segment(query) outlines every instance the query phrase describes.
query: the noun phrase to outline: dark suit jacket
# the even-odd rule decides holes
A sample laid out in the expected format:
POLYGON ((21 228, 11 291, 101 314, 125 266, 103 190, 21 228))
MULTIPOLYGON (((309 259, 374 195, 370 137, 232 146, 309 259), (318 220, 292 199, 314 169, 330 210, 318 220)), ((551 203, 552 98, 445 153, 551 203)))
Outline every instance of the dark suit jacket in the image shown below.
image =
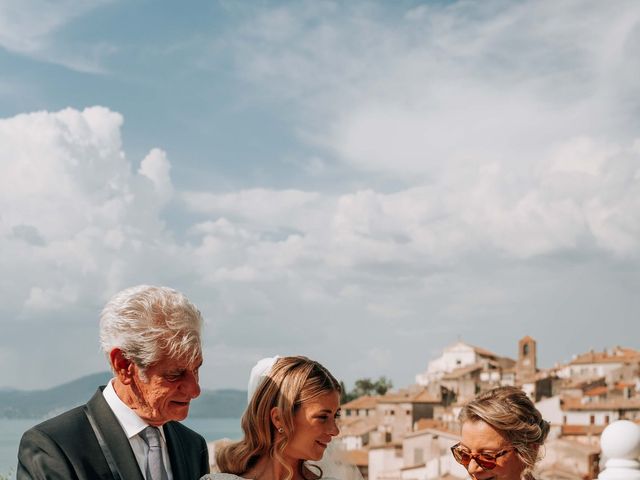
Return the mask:
MULTIPOLYGON (((46 479, 65 479, 84 480, 107 479, 112 480, 113 476, 93 430, 82 407, 77 407, 30 429, 23 436, 20 443, 18 454, 17 480, 46 479)), ((175 480, 195 480, 209 472, 208 452, 205 440, 197 433, 177 422, 167 422, 164 427, 173 476, 175 480)), ((123 480, 140 480, 144 479, 126 436, 99 389, 86 405, 95 420, 96 425, 109 449, 123 480)))

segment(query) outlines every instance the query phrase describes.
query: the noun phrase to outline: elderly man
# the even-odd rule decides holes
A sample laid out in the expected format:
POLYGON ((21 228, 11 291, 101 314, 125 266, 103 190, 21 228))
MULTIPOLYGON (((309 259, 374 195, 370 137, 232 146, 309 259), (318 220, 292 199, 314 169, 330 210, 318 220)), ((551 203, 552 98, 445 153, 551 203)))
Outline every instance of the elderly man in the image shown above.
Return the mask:
POLYGON ((89 479, 160 480, 197 479, 209 471, 207 444, 201 436, 176 421, 186 418, 191 400, 199 395, 198 372, 202 362, 200 335, 202 320, 200 312, 180 292, 164 287, 136 286, 117 293, 105 306, 100 318, 100 340, 102 348, 108 358, 114 377, 106 387, 101 387, 87 403, 33 427, 23 435, 18 454, 17 479, 89 479))

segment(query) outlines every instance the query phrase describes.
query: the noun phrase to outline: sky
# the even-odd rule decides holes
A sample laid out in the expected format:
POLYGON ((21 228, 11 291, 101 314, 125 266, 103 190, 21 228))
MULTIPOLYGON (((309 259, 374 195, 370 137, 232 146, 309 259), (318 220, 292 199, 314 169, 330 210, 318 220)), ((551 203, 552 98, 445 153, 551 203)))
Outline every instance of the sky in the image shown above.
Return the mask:
POLYGON ((549 367, 593 348, 640 346, 640 4, 636 1, 322 1, 248 1, 0 0, 0 387, 43 389, 108 368, 97 342, 99 312, 113 293, 136 284, 168 285, 187 294, 206 319, 201 383, 204 388, 245 388, 250 367, 262 356, 304 354, 323 363, 349 386, 356 378, 386 376, 398 387, 409 385, 445 347, 460 340, 515 358, 518 339, 528 334, 538 341, 538 366, 549 367))

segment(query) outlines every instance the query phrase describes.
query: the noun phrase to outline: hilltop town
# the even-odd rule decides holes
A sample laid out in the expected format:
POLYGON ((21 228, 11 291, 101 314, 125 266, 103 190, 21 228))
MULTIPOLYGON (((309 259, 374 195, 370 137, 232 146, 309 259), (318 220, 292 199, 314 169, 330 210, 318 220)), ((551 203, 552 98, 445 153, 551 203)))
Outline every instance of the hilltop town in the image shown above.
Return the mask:
POLYGON ((528 336, 519 340, 517 359, 503 357, 484 349, 460 341, 444 349, 441 356, 429 362, 425 371, 417 374, 415 385, 380 396, 363 396, 343 405, 339 442, 345 462, 356 465, 366 480, 431 480, 441 478, 451 480, 468 478, 467 471, 453 460, 449 448, 459 441, 459 425, 456 419, 462 405, 480 392, 501 385, 514 385, 524 389, 551 425, 551 431, 544 448, 545 453, 537 468, 536 478, 543 480, 560 479, 592 480, 598 476, 600 459, 599 435, 609 423, 619 419, 627 419, 640 422, 640 352, 629 348, 615 347, 602 352, 590 351, 573 357, 570 362, 547 369, 537 368, 536 341, 528 336))

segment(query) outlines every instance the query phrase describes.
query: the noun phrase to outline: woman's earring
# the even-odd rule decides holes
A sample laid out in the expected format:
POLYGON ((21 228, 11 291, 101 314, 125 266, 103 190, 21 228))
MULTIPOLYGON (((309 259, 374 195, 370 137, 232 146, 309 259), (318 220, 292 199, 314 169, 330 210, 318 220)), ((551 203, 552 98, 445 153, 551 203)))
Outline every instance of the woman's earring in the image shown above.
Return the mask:
POLYGON ((277 430, 278 432, 282 434, 283 432, 284 434, 284 429, 283 427, 279 427, 277 430))

